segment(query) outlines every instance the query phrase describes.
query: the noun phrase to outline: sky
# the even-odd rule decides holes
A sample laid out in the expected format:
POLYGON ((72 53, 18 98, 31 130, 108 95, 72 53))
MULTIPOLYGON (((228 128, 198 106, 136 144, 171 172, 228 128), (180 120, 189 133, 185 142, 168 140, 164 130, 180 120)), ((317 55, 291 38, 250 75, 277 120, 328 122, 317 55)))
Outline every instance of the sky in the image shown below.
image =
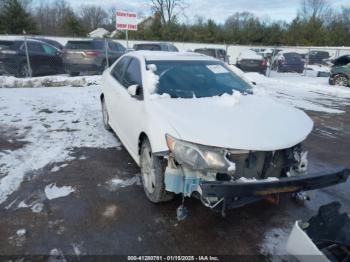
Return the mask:
MULTIPOLYGON (((215 0, 186 0, 189 5, 181 19, 184 22, 193 22, 196 16, 201 16, 207 19, 211 18, 218 23, 223 23, 226 19, 228 17, 236 12, 240 12, 247 11, 252 13, 261 18, 269 17, 273 21, 283 20, 289 22, 296 16, 298 8, 300 4, 300 0, 215 0)), ((82 4, 86 5, 89 4, 101 5, 106 8, 113 6, 117 7, 119 9, 139 12, 144 14, 146 16, 150 14, 150 0, 70 0, 69 2, 74 8, 78 8, 82 4)), ((338 9, 342 6, 350 6, 350 0, 330 0, 329 2, 334 9, 338 9)), ((40 2, 40 0, 34 0, 34 2, 40 2)))

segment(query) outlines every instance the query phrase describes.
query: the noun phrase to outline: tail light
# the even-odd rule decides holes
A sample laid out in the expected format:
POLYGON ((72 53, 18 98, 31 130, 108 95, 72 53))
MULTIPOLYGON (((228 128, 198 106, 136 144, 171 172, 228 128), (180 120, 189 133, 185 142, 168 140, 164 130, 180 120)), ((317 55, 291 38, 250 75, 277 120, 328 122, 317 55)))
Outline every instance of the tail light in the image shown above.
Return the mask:
POLYGON ((261 62, 262 67, 263 66, 267 66, 267 60, 265 59, 264 58, 261 62))
POLYGON ((84 56, 89 57, 95 57, 99 55, 101 53, 98 51, 84 51, 83 54, 84 56))

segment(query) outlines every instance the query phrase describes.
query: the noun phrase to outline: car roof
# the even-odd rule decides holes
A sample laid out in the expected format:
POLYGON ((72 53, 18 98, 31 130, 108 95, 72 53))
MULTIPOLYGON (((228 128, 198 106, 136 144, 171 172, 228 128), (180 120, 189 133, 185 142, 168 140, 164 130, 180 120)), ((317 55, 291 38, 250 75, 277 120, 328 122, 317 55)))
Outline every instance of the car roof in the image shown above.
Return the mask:
POLYGON ((166 44, 168 43, 154 42, 146 42, 142 43, 136 43, 135 46, 142 45, 153 45, 151 44, 156 45, 166 44))
POLYGON ((174 52, 154 51, 135 51, 125 54, 128 55, 136 57, 140 59, 148 60, 149 61, 165 61, 169 60, 180 61, 186 60, 191 61, 191 60, 206 61, 210 60, 215 61, 217 61, 217 59, 201 54, 192 52, 174 52))

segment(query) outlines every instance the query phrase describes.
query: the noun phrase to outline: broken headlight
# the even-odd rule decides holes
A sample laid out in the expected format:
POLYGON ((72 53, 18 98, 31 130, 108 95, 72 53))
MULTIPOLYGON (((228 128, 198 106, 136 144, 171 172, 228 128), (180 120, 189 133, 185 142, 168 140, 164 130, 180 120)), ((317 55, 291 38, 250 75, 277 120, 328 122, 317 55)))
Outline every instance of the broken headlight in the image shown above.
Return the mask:
POLYGON ((198 170, 213 170, 218 171, 231 172, 235 171, 235 164, 229 161, 226 157, 226 150, 217 148, 200 145, 187 142, 177 139, 173 137, 166 133, 166 141, 169 149, 172 153, 177 162, 181 164, 186 164, 193 169, 198 170))

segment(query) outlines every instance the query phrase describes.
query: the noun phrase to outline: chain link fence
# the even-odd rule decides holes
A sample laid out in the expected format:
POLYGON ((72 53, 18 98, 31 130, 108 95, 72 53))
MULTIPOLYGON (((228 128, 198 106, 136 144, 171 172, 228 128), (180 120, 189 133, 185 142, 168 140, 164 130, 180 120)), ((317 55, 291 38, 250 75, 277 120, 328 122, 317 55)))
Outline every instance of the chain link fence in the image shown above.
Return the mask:
POLYGON ((83 74, 100 74, 125 52, 125 48, 121 44, 106 38, 104 39, 72 39, 72 41, 67 41, 68 45, 65 47, 57 41, 50 39, 22 35, 14 38, 0 39, 0 75, 5 75, 14 76, 20 78, 29 78, 35 76, 42 76, 64 74, 76 75, 83 74))
MULTIPOLYGON (((58 37, 26 36, 27 35, 7 36, 2 35, 0 38, 0 74, 5 75, 11 75, 24 78, 25 77, 42 76, 60 74, 67 74, 74 76, 81 74, 100 74, 117 59, 126 52, 126 40, 114 40, 107 38, 98 39, 80 38, 58 37)), ((238 63, 242 57, 242 53, 247 51, 254 52, 260 56, 264 70, 255 69, 256 72, 262 73, 269 77, 276 72, 294 72, 306 76, 329 76, 331 61, 336 58, 346 54, 350 54, 350 48, 334 47, 271 47, 218 44, 171 42, 181 51, 193 51, 200 48, 215 49, 224 50, 229 58, 227 63, 236 65, 245 71, 253 71, 254 63, 248 64, 244 67, 238 63), (300 63, 296 63, 297 59, 300 63)), ((131 45, 139 43, 151 42, 153 41, 136 41, 128 40, 131 45)))
MULTIPOLYGON (((265 76, 270 77, 277 73, 297 73, 304 76, 321 77, 328 77, 330 74, 330 70, 332 65, 332 61, 337 58, 344 55, 350 55, 350 48, 338 47, 270 47, 248 46, 237 46, 229 45, 226 50, 230 58, 230 64, 237 65, 239 68, 239 62, 246 55, 246 60, 253 60, 255 59, 249 56, 249 52, 253 51, 260 55, 260 59, 265 59, 267 66, 265 76)), ((248 68, 246 67, 244 71, 256 71, 257 69, 252 62, 252 68, 248 68)))

